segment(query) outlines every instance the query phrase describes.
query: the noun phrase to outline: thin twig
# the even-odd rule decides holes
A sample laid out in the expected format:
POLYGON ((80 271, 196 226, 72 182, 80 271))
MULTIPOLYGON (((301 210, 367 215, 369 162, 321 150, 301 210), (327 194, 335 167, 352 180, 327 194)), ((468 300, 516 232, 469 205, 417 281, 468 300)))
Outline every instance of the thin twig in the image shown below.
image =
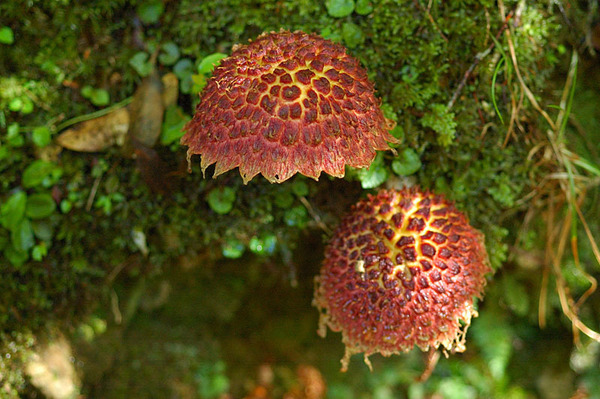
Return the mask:
POLYGON ((514 130, 514 126, 518 121, 518 116, 523 103, 524 96, 522 91, 520 92, 518 104, 515 101, 514 93, 511 89, 511 116, 509 122, 505 139, 502 145, 502 148, 505 148, 507 145, 511 136, 512 136, 514 130))
MULTIPOLYGON (((600 251, 596 243, 592 233, 581 211, 579 204, 575 203, 574 207, 578 215, 580 222, 581 222, 587 237, 589 241, 594 255, 597 262, 600 264, 600 251)), ((596 279, 588 273, 584 271, 579 262, 577 257, 576 265, 585 278, 589 281, 591 285, 589 289, 580 297, 576 304, 576 307, 579 308, 587 299, 590 296, 596 291, 598 285, 596 279)))
POLYGON ((306 208, 313 219, 316 223, 326 234, 330 235, 332 234, 332 230, 325 224, 308 201, 304 196, 299 197, 299 198, 302 203, 306 208))
POLYGON ((112 290, 111 291, 111 308, 114 318, 116 324, 119 325, 122 323, 123 319, 120 309, 119 304, 119 299, 114 289, 112 290))
MULTIPOLYGON (((573 213, 567 212, 558 232, 558 237, 554 237, 554 204, 552 192, 551 193, 551 202, 549 207, 548 224, 548 231, 546 251, 546 264, 551 264, 556 280, 556 286, 562 311, 572 323, 575 343, 579 343, 579 331, 600 343, 600 334, 586 326, 578 317, 576 304, 569 292, 568 285, 562 273, 560 263, 564 256, 566 245, 573 220, 573 213)), ((542 289, 540 293, 539 314, 539 323, 542 328, 545 326, 545 318, 547 294, 547 273, 544 273, 543 280, 542 289)))
POLYGON ((432 0, 430 0, 427 9, 423 9, 422 5, 420 4, 418 0, 414 0, 414 4, 423 12, 425 13, 436 31, 438 32, 444 41, 449 42, 448 38, 445 36, 435 21, 430 12, 430 11, 432 4, 432 0))
POLYGON ((107 277, 106 280, 106 284, 110 285, 124 268, 126 264, 126 262, 120 262, 111 272, 107 277))
POLYGON ((99 175, 95 180, 89 194, 88 199, 86 203, 86 208, 85 206, 86 211, 90 211, 92 207, 102 176, 103 175, 99 175))
POLYGON ((47 111, 51 111, 52 109, 51 107, 44 102, 39 99, 31 90, 27 89, 24 89, 25 93, 34 101, 36 105, 47 111))
POLYGON ((430 349, 427 353, 426 365, 425 369, 422 373, 416 380, 416 382, 423 382, 427 381, 435 369, 440 357, 440 353, 438 350, 430 349))
MULTIPOLYGON (((534 108, 541 114, 548 123, 552 130, 556 131, 556 126, 554 122, 547 113, 543 110, 526 84, 522 76, 520 71, 512 38, 512 33, 510 28, 505 30, 509 51, 514 68, 522 89, 534 108)), ((504 12, 504 5, 503 0, 498 0, 498 5, 502 16, 504 12)), ((512 10, 509 14, 509 18, 512 14, 512 10)))
MULTIPOLYGON (((450 100, 447 105, 447 109, 450 110, 451 109, 462 92, 465 86, 473 71, 476 67, 483 59, 489 55, 496 45, 496 42, 494 41, 482 52, 478 53, 475 57, 473 62, 467 70, 463 76, 461 81, 455 90, 450 100)), ((512 11, 506 18, 504 23, 496 35, 496 39, 500 37, 507 28, 508 26, 508 22, 512 16, 512 11)))

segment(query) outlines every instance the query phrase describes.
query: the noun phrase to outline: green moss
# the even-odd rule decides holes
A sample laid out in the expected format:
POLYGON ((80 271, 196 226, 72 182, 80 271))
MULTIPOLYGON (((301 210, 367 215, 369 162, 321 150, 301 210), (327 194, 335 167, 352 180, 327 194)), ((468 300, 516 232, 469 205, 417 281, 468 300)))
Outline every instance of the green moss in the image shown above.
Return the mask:
POLYGON ((0 332, 0 395, 4 398, 21 398, 20 393, 26 385, 24 373, 24 365, 32 354, 32 347, 35 342, 33 335, 24 328, 23 331, 19 332, 8 333, 0 332))

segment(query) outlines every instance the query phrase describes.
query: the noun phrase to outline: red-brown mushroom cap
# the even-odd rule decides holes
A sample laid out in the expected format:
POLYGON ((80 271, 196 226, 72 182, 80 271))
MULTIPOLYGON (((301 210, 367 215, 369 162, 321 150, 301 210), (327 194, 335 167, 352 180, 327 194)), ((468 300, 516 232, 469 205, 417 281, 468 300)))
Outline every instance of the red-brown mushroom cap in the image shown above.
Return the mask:
POLYGON ((193 119, 185 127, 186 132, 180 143, 188 146, 188 159, 193 154, 201 154, 201 166, 203 173, 209 165, 215 163, 215 177, 237 166, 245 183, 260 173, 271 182, 283 182, 298 172, 317 180, 321 171, 337 177, 343 177, 345 165, 361 168, 368 167, 376 155, 376 150, 390 149, 388 142, 398 142, 388 132, 395 123, 385 118, 379 107, 380 102, 374 95, 374 88, 358 61, 347 54, 344 47, 313 34, 281 31, 263 34, 249 44, 234 46, 231 56, 221 61, 203 91, 193 119))
POLYGON ((400 191, 384 190, 359 202, 343 220, 328 245, 320 275, 316 278, 315 305, 321 313, 319 333, 324 336, 328 325, 332 331, 341 331, 347 354, 342 358, 343 371, 347 368, 349 357, 356 353, 364 353, 366 357, 376 352, 386 356, 411 350, 415 345, 424 351, 441 346, 452 353, 465 351, 464 336, 472 318, 477 315, 473 305, 474 297, 481 298, 486 281, 484 275, 491 271, 482 233, 470 226, 466 217, 441 196, 411 188, 400 191))

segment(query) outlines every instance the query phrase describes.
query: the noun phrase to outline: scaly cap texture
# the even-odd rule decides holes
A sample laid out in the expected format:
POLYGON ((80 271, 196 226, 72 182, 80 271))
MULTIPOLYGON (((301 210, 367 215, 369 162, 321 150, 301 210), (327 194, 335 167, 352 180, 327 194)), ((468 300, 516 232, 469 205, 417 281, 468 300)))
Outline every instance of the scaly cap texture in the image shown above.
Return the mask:
POLYGON ((368 167, 376 155, 376 150, 390 149, 388 142, 398 142, 388 131, 394 127, 394 122, 385 118, 379 107, 380 102, 374 95, 374 88, 358 61, 347 54, 344 47, 316 35, 297 32, 280 31, 263 34, 250 44, 234 46, 231 56, 221 61, 203 91, 193 119, 185 127, 186 132, 180 143, 188 146, 188 159, 194 154, 201 154, 201 166, 203 173, 209 165, 215 163, 215 177, 238 166, 245 184, 259 173, 271 182, 283 182, 298 172, 317 180, 321 171, 337 177, 343 177, 345 165, 361 168, 368 167))
POLYGON ((324 337, 327 325, 333 331, 341 331, 346 353, 342 361, 342 369, 346 371, 350 355, 363 352, 368 363, 367 356, 378 352, 386 356, 411 350, 415 345, 424 351, 441 346, 452 353, 465 351, 464 336, 472 318, 477 315, 473 306, 474 296, 481 299, 486 281, 484 275, 491 271, 482 233, 470 226, 466 217, 441 196, 411 188, 400 191, 384 190, 359 202, 343 220, 328 245, 320 275, 316 279, 316 286, 314 303, 321 313, 319 333, 324 337))

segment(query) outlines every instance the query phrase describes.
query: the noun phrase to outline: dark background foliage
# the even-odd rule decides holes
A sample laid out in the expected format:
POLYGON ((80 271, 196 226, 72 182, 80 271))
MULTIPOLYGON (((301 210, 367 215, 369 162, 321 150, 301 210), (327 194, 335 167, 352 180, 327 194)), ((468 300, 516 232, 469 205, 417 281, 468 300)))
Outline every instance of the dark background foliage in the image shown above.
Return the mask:
MULTIPOLYGON (((307 397, 310 369, 328 385, 327 398, 475 398, 480 397, 531 398, 600 397, 599 344, 572 329, 562 310, 560 292, 579 298, 591 287, 586 275, 598 276, 600 270, 582 222, 573 222, 577 204, 592 234, 599 235, 598 60, 597 6, 594 2, 394 1, 337 0, 99 1, 93 2, 61 1, 4 1, 0 6, 0 133, 0 390, 6 397, 42 397, 44 391, 26 371, 34 353, 63 336, 74 350, 77 390, 86 397, 257 397, 261 387, 271 397, 307 397), (351 204, 374 189, 411 183, 444 193, 483 231, 495 272, 467 338, 467 352, 442 359, 427 383, 415 383, 425 364, 420 351, 390 358, 372 357, 373 373, 356 357, 345 375, 338 371, 343 348, 337 333, 323 339, 316 337, 317 311, 311 305, 314 274, 318 272, 327 235, 351 204), (185 151, 177 145, 181 127, 190 117, 214 61, 229 53, 233 45, 280 28, 313 32, 341 43, 368 69, 387 117, 396 120, 397 154, 379 154, 369 170, 349 170, 343 181, 322 176, 318 183, 300 176, 275 186, 258 177, 245 186, 235 170, 215 179, 203 178, 195 158, 192 173, 186 174, 185 151), (60 149, 55 138, 77 118, 91 119, 124 103, 153 77, 153 72, 177 76, 176 103, 166 108, 160 138, 147 157, 132 158, 123 145, 88 153, 60 149), (555 253, 564 227, 571 241, 575 236, 578 252, 555 253)), ((594 330, 600 329, 598 294, 593 294, 578 309, 580 319, 594 330)), ((154 116, 136 115, 141 121, 154 116)))

